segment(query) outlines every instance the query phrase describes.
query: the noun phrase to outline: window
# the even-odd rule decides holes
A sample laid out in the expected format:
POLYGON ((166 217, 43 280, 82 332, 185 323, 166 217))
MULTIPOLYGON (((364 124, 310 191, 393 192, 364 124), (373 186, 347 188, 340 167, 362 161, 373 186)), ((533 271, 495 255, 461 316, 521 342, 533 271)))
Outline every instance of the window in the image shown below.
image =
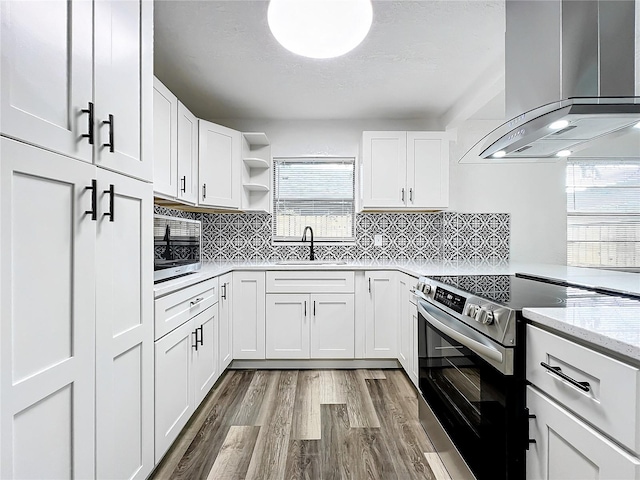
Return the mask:
POLYGON ((569 160, 567 166, 567 247, 569 265, 607 268, 638 271, 640 267, 640 161, 591 161, 569 160))
POLYGON ((320 157, 304 158, 274 158, 274 196, 273 237, 275 241, 300 241, 305 226, 311 226, 314 233, 314 240, 325 241, 354 241, 355 158, 320 157))

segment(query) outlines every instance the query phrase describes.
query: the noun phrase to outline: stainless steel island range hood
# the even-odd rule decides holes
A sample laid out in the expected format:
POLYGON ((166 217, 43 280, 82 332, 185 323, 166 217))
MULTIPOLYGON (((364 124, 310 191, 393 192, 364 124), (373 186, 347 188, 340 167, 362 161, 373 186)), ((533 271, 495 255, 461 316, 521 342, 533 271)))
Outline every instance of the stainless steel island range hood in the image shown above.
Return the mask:
POLYGON ((461 160, 480 157, 489 161, 552 161, 565 156, 585 158, 640 158, 640 0, 506 0, 505 74, 506 78, 505 92, 506 116, 512 119, 492 132, 474 146, 461 160))

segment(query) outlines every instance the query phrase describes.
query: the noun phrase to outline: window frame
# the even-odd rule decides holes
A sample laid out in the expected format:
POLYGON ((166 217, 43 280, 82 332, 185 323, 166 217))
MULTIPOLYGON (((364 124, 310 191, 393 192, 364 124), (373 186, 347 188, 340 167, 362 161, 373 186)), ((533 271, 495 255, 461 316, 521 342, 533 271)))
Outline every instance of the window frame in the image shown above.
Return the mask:
POLYGON ((277 213, 276 206, 277 198, 276 177, 278 169, 275 165, 279 162, 304 163, 339 163, 350 163, 353 168, 352 197, 350 201, 352 204, 351 215, 352 219, 351 232, 351 237, 316 237, 316 232, 314 232, 314 244, 328 245, 347 246, 356 244, 357 182, 357 160, 355 156, 345 155, 303 155, 301 156, 273 156, 273 191, 271 196, 272 206, 272 230, 271 241, 274 246, 300 245, 301 238, 293 237, 280 237, 276 235, 277 225, 277 213))

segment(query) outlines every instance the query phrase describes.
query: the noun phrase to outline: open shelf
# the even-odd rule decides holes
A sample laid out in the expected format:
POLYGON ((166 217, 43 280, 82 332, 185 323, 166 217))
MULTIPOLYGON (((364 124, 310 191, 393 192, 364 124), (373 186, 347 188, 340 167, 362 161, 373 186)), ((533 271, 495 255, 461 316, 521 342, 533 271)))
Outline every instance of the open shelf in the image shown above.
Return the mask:
POLYGON ((253 168, 266 169, 270 167, 270 163, 266 160, 261 158, 253 157, 243 158, 244 163, 250 167, 251 168, 253 168))
POLYGON ((243 185, 244 188, 249 191, 254 192, 267 192, 270 190, 268 186, 261 184, 252 183, 248 183, 243 185))
POLYGON ((265 133, 259 132, 248 132, 242 133, 244 137, 251 146, 266 146, 270 144, 268 138, 265 133))

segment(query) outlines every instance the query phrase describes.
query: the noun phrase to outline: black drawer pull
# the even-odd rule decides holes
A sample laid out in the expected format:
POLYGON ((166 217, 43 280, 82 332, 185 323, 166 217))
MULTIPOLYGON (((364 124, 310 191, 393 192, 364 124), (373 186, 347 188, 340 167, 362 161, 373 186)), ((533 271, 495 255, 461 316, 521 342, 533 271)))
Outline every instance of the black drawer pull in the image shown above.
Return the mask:
POLYGON ((94 145, 94 105, 92 102, 88 102, 88 108, 80 111, 88 114, 88 133, 80 135, 83 138, 87 138, 90 145, 94 145))
POLYGON ((196 329, 196 343, 200 342, 199 343, 202 347, 203 345, 203 324, 196 329), (201 332, 200 333, 200 337, 198 340, 198 336, 197 331, 201 332))
POLYGON ((568 382, 572 385, 586 392, 590 392, 590 384, 587 382, 580 382, 570 377, 561 371, 560 367, 551 366, 544 362, 542 362, 539 364, 550 372, 556 375, 562 379, 568 382))
POLYGON ((186 193, 186 176, 183 176, 181 179, 181 192, 186 193))
POLYGON ((192 345, 192 348, 195 348, 196 352, 198 349, 198 338, 197 329, 194 331, 190 333, 195 336, 195 341, 192 345))

